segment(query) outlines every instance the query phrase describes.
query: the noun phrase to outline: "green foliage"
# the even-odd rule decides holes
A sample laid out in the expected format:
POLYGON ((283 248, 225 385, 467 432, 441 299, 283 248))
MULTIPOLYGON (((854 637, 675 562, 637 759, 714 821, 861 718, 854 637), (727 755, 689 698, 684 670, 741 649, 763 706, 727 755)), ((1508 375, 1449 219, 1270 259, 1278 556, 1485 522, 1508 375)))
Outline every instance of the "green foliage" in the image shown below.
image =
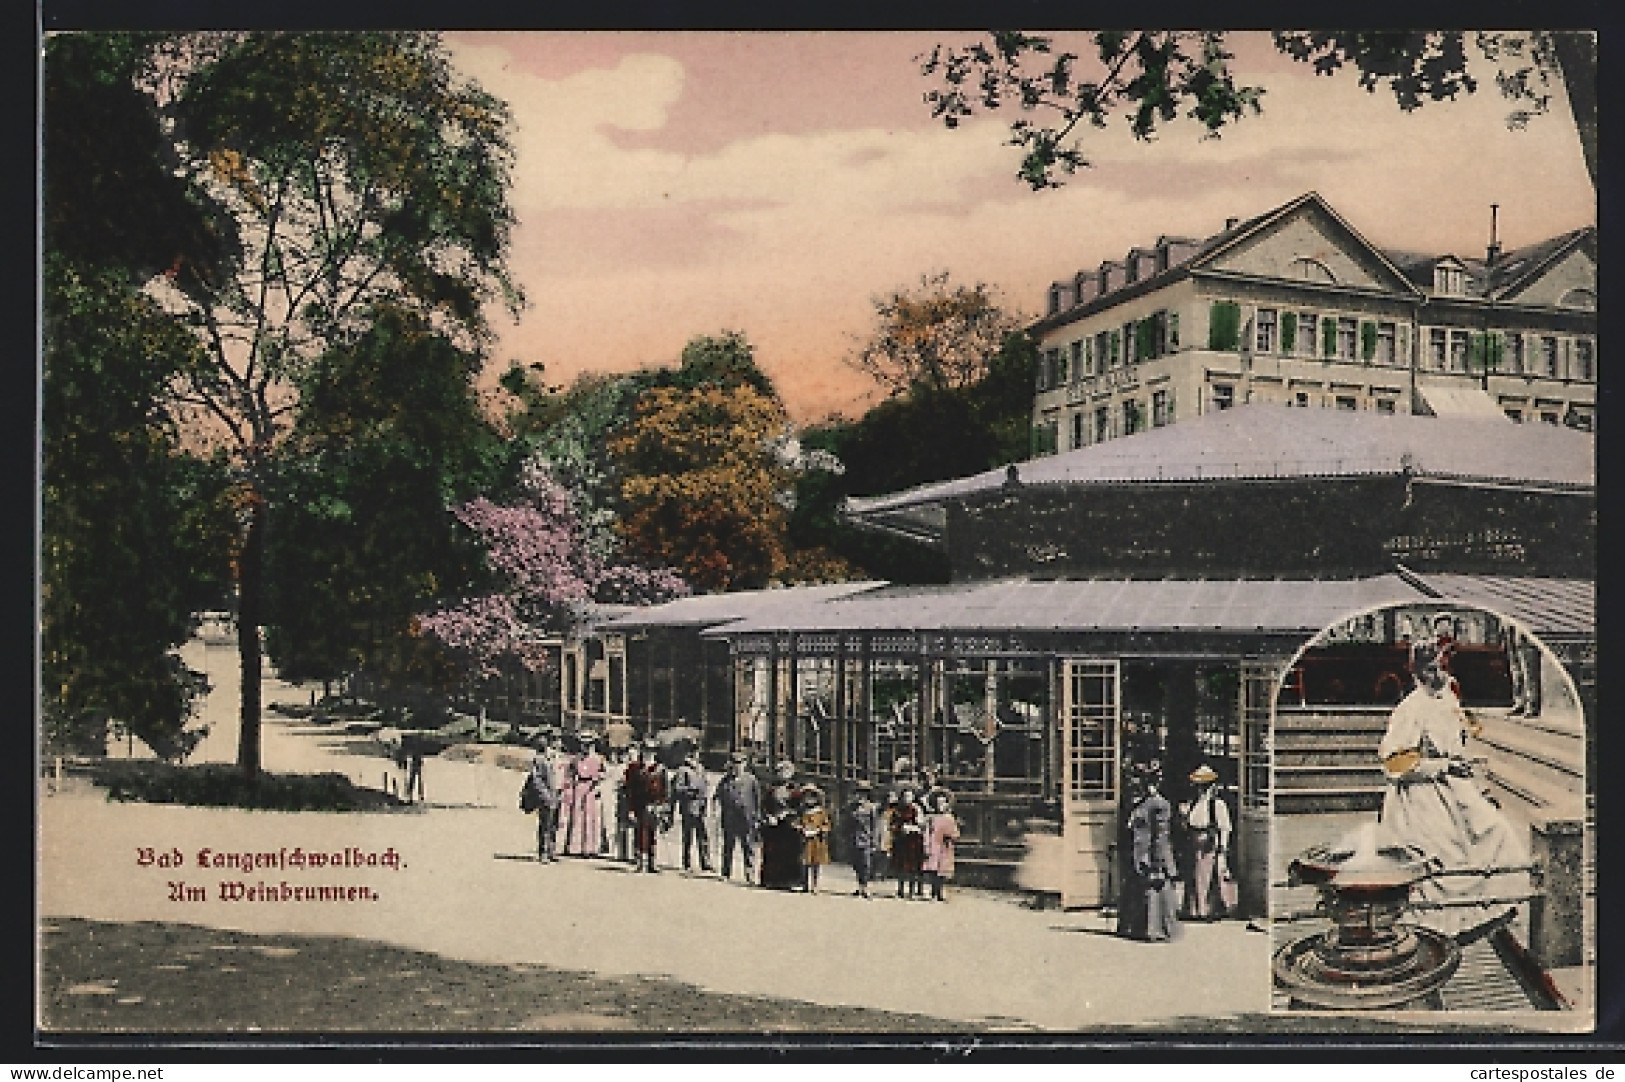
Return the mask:
POLYGON ((1031 457, 1037 432, 1031 426, 1032 382, 1039 360, 1036 344, 1023 332, 1008 335, 980 380, 963 389, 932 390, 921 386, 877 404, 858 421, 831 421, 802 433, 802 444, 835 454, 846 467, 842 475, 811 473, 798 481, 796 505, 790 521, 790 537, 797 546, 823 546, 839 554, 866 576, 911 583, 947 582, 949 571, 944 555, 916 544, 847 525, 838 514, 840 505, 848 495, 874 495, 977 472, 1031 457))
POLYGON ((1288 311, 1281 315, 1281 352, 1290 354, 1295 351, 1296 345, 1298 325, 1296 312, 1288 311))
POLYGON ((1208 349, 1216 351, 1236 351, 1240 346, 1241 309, 1237 303, 1228 301, 1216 301, 1211 305, 1209 322, 1208 349))
POLYGON ((657 369, 649 374, 651 386, 673 386, 681 389, 692 390, 707 386, 725 389, 748 386, 765 398, 777 400, 778 394, 770 379, 755 363, 753 348, 743 334, 737 331, 725 331, 716 336, 697 336, 685 344, 677 371, 668 375, 669 370, 657 369), (669 384, 662 377, 670 378, 669 384))
POLYGON ((1375 323, 1371 321, 1361 321, 1360 328, 1361 352, 1362 360, 1369 362, 1375 358, 1377 343, 1377 328, 1375 323))
POLYGON ((303 376, 303 408, 289 439, 278 450, 269 487, 275 495, 276 529, 267 538, 267 647, 282 677, 291 680, 334 680, 362 668, 384 680, 412 676, 419 655, 410 642, 413 618, 478 567, 478 555, 460 542, 445 507, 493 484, 488 472, 497 438, 484 422, 470 381, 476 360, 407 311, 387 310, 359 342, 327 353, 303 376))
POLYGON ((342 812, 382 810, 401 804, 398 799, 380 791, 358 787, 342 774, 290 775, 262 773, 251 782, 234 768, 219 763, 182 766, 142 760, 107 760, 97 764, 92 775, 93 783, 107 790, 108 800, 210 807, 231 807, 257 810, 342 812))
MULTIPOLYGON (((1009 144, 1023 151, 1016 175, 1034 189, 1057 186, 1062 178, 1089 164, 1076 137, 1087 128, 1103 128, 1120 116, 1136 138, 1150 141, 1162 127, 1184 115, 1211 138, 1249 113, 1260 113, 1263 89, 1236 83, 1223 31, 1097 31, 1090 58, 1054 50, 1051 38, 1014 31, 993 31, 989 41, 954 50, 938 46, 919 60, 924 75, 941 81, 924 96, 934 115, 952 129, 980 112, 1015 106, 1022 114, 1010 123, 1009 144), (1029 118, 1035 113, 1057 117, 1051 124, 1029 118)), ((1594 31, 1475 32, 1470 42, 1464 31, 1276 31, 1276 49, 1326 75, 1351 64, 1368 92, 1386 84, 1402 111, 1476 90, 1476 82, 1467 68, 1473 51, 1497 66, 1496 84, 1513 105, 1507 125, 1518 129, 1550 108, 1552 78, 1561 75, 1593 179, 1596 175, 1596 36, 1594 31)))
POLYGON ((992 286, 980 282, 969 286, 954 283, 947 271, 923 276, 915 289, 899 289, 874 299, 875 329, 848 360, 851 365, 873 377, 893 394, 903 394, 919 384, 934 390, 963 388, 985 377, 991 359, 1002 347, 1008 335, 1019 329, 1023 319, 1003 309, 992 286))

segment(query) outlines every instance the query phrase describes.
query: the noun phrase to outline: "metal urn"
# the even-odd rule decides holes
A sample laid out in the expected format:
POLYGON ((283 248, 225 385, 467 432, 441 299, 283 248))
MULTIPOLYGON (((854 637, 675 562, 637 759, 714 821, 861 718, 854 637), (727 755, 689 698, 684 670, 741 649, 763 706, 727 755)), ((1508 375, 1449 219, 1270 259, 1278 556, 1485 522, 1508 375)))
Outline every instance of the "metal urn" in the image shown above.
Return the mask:
POLYGON ((1440 1005, 1439 992, 1460 965, 1460 949, 1450 936, 1402 920, 1414 886, 1439 870, 1438 863, 1412 846, 1379 838, 1374 825, 1337 844, 1311 847, 1290 864, 1290 884, 1317 886, 1323 910, 1333 927, 1299 939, 1277 951, 1273 967, 1276 984, 1290 995, 1292 1007, 1337 1010, 1392 1009, 1437 1009, 1440 1005))

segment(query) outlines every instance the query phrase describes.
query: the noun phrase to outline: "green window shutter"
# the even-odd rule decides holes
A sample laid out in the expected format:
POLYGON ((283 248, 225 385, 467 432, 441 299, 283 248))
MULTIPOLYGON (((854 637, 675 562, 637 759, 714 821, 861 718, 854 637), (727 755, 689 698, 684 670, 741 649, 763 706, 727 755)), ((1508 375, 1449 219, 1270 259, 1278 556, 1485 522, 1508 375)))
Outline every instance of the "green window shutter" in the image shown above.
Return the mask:
POLYGON ((1296 348, 1297 313, 1289 311, 1282 314, 1280 331, 1281 335, 1281 352, 1291 354, 1296 348))
POLYGON ((1179 316, 1178 312, 1170 312, 1168 315, 1168 340, 1170 349, 1176 349, 1180 346, 1179 333, 1179 316))
POLYGON ((1321 320, 1322 332, 1322 355, 1326 358, 1336 357, 1337 333, 1336 318, 1325 318, 1321 320))
POLYGON ((1240 306, 1234 302, 1221 301, 1212 303, 1210 318, 1208 349, 1216 351, 1236 351, 1239 347, 1239 335, 1241 319, 1240 306))
POLYGON ((1155 347, 1156 324, 1154 318, 1146 318, 1135 323, 1136 357, 1140 360, 1148 360, 1156 356, 1155 347))
POLYGON ((1377 328, 1375 323, 1370 321, 1362 321, 1360 325, 1361 355, 1364 361, 1369 362, 1373 360, 1375 355, 1377 342, 1377 328))
POLYGON ((1121 335, 1119 330, 1112 330, 1110 334, 1109 363, 1113 366, 1117 365, 1121 356, 1120 348, 1121 344, 1121 335))
POLYGON ((1487 340, 1487 360, 1490 371, 1495 372, 1500 370, 1502 364, 1504 347, 1504 338, 1500 332, 1489 332, 1487 340))

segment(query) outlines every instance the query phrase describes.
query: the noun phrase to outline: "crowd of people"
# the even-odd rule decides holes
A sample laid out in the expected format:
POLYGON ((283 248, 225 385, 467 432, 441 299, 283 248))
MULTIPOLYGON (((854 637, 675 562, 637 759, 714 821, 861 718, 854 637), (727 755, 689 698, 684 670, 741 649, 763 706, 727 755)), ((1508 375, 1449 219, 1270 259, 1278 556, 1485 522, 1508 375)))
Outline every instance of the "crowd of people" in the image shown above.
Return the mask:
POLYGON ((568 733, 568 748, 541 737, 521 793, 520 808, 537 816, 537 857, 544 863, 566 857, 602 857, 630 863, 638 873, 658 873, 660 840, 675 832, 683 870, 733 877, 737 854, 744 882, 769 889, 819 893, 822 868, 831 862, 837 830, 856 879, 855 895, 868 899, 876 881, 895 878, 898 899, 946 901, 960 829, 952 809, 952 793, 938 786, 902 784, 879 800, 871 782, 856 782, 854 798, 840 811, 830 808, 824 791, 814 784, 797 782, 794 764, 781 760, 765 780, 751 770, 747 754, 736 752, 715 784, 691 749, 674 769, 662 762, 662 748, 652 740, 623 749, 606 750, 592 737, 568 733), (720 830, 720 863, 714 866, 709 824, 713 813, 720 830))

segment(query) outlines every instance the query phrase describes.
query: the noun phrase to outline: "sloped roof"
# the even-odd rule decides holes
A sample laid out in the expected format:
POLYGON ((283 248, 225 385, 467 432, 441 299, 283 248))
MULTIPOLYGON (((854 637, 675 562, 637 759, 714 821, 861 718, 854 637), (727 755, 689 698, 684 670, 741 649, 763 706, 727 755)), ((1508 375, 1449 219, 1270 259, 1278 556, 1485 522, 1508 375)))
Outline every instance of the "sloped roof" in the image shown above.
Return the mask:
MULTIPOLYGON (((1474 482, 1589 491, 1595 488, 1595 439, 1591 434, 1559 426, 1510 424, 1503 418, 1383 414, 1254 403, 1193 418, 1173 425, 1018 464, 1015 469, 1022 485, 1146 484, 1241 479, 1280 479, 1398 474, 1474 482)), ((848 498, 845 513, 853 518, 947 502, 1000 489, 1007 481, 1008 467, 882 496, 848 498)))
POLYGON ((600 630, 611 631, 638 628, 696 626, 708 626, 754 616, 762 612, 777 611, 787 606, 815 604, 874 589, 885 584, 873 580, 795 587, 696 595, 656 605, 633 608, 597 624, 600 630))
POLYGON ((1443 599, 1470 604, 1508 617, 1522 624, 1538 636, 1556 640, 1594 637, 1596 630, 1595 610, 1596 587, 1593 581, 1429 573, 1410 576, 1423 588, 1443 599))
POLYGON ((1408 250, 1384 249, 1384 253, 1419 290, 1432 291, 1434 266, 1440 261, 1449 258, 1461 264, 1466 270, 1466 296, 1480 299, 1490 296, 1498 300, 1506 297, 1538 276, 1554 261, 1595 233, 1595 226, 1587 226, 1502 253, 1496 262, 1492 274, 1484 257, 1462 257, 1447 253, 1427 253, 1408 250))
MULTIPOLYGON (((1032 330, 1037 333, 1065 324, 1118 304, 1124 300, 1155 290, 1189 275, 1228 249, 1306 207, 1318 209, 1364 248, 1402 284, 1409 284, 1415 281, 1391 262, 1387 253, 1371 244, 1330 206, 1317 192, 1311 191, 1201 240, 1190 253, 1164 270, 1099 295, 1086 302, 1046 316, 1034 323, 1032 330)), ((1075 275, 1062 281, 1076 280, 1075 275)), ((1149 249, 1132 249, 1141 253, 1149 249)))
POLYGON ((1296 634, 1307 637, 1357 613, 1384 606, 1444 601, 1475 605, 1519 621, 1537 635, 1556 639, 1594 636, 1594 584, 1575 580, 1448 575, 1419 576, 1406 572, 1356 579, 1161 579, 1101 578, 1046 580, 1021 579, 927 587, 882 586, 843 597, 815 599, 787 589, 750 616, 702 631, 709 638, 768 632, 846 632, 873 631, 956 632, 1063 631, 1296 634))

